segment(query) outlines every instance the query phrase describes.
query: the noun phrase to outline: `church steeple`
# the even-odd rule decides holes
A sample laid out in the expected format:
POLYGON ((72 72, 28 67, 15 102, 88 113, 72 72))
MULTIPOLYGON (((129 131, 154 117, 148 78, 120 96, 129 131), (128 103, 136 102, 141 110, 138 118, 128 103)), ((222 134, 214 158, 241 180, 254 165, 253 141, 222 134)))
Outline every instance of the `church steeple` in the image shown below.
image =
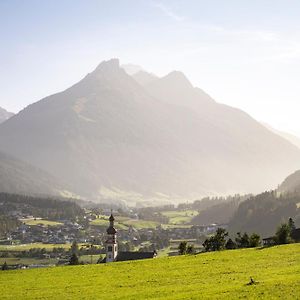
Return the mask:
POLYGON ((114 227, 114 217, 112 212, 111 215, 109 219, 109 226, 107 229, 106 251, 106 262, 111 262, 115 261, 118 252, 117 245, 117 231, 114 227))

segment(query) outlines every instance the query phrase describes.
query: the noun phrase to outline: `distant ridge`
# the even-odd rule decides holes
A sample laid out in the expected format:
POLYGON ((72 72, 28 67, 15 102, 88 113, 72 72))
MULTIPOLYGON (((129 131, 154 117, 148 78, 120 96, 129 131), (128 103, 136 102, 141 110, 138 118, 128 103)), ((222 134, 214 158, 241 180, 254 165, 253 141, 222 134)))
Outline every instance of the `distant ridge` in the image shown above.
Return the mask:
POLYGON ((275 187, 287 175, 300 167, 300 150, 284 139, 273 133, 242 111, 216 102, 202 90, 193 86, 182 72, 175 71, 162 78, 156 78, 148 82, 140 83, 121 68, 118 59, 101 62, 96 69, 67 90, 47 97, 29 106, 0 126, 0 149, 51 174, 62 182, 67 182, 75 193, 91 200, 108 201, 122 200, 132 204, 143 202, 193 200, 206 195, 258 192, 275 187))
POLYGON ((61 184, 51 175, 39 169, 21 161, 1 152, 0 153, 0 192, 11 193, 16 193, 28 195, 50 195, 63 196, 63 193, 66 192, 66 187, 61 184))
POLYGON ((276 134, 287 140, 291 143, 296 146, 300 149, 300 138, 294 135, 283 131, 277 130, 273 128, 269 125, 265 123, 263 123, 264 126, 276 134))

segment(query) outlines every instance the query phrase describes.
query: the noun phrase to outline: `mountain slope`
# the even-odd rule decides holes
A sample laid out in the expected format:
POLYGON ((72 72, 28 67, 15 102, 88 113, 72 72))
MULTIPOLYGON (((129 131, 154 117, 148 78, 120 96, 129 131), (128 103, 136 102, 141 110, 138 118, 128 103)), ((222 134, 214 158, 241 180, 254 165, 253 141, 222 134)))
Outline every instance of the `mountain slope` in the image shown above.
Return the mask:
POLYGON ((149 84, 157 79, 158 78, 154 75, 144 71, 140 71, 132 75, 132 76, 137 82, 143 86, 149 84))
POLYGON ((1 123, 7 120, 15 114, 11 113, 0 107, 0 123, 1 123))
POLYGON ((40 194, 55 195, 60 195, 63 191, 62 187, 54 177, 41 170, 30 165, 5 154, 0 151, 0 192, 25 194, 28 195, 40 194))
POLYGON ((274 186, 287 174, 300 167, 300 151, 285 140, 269 131, 242 111, 217 103, 201 90, 193 87, 181 72, 173 72, 162 79, 156 79, 143 86, 125 72, 119 65, 118 60, 114 59, 100 64, 95 70, 78 83, 63 92, 48 97, 27 107, 17 115, 0 126, 0 149, 45 170, 61 180, 68 182, 76 193, 92 199, 120 199, 134 202, 149 199, 177 200, 190 199, 210 194, 241 192, 257 192, 274 186))
POLYGON ((267 124, 262 124, 268 129, 278 135, 287 140, 291 143, 298 147, 300 150, 300 138, 292 134, 285 132, 277 130, 273 128, 267 124))

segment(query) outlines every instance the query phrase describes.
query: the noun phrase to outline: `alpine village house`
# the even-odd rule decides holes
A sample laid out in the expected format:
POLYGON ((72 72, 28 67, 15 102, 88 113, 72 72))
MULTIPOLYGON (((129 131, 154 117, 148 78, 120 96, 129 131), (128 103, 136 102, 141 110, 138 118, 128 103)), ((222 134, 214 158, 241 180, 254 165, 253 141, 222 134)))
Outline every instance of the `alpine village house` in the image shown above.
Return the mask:
POLYGON ((139 260, 144 259, 155 258, 157 255, 156 251, 150 252, 144 252, 118 251, 117 238, 117 231, 114 226, 114 222, 115 220, 113 215, 111 212, 111 215, 109 219, 109 226, 107 229, 107 239, 105 243, 106 245, 106 256, 102 261, 102 263, 107 263, 119 261, 139 260))

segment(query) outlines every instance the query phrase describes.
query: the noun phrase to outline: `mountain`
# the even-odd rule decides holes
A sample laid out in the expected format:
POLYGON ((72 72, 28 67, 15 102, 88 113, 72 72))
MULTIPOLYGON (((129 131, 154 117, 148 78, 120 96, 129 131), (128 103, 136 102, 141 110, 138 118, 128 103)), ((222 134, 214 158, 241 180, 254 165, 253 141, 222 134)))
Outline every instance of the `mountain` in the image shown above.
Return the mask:
POLYGON ((151 83, 151 82, 155 81, 158 77, 155 75, 141 70, 141 71, 138 72, 132 75, 132 76, 137 82, 143 86, 144 86, 151 83))
POLYGON ((122 63, 121 68, 125 70, 125 72, 129 75, 133 75, 141 71, 143 71, 143 68, 141 66, 134 64, 123 64, 122 63))
POLYGON ((14 115, 13 113, 9 112, 4 109, 0 107, 0 123, 1 123, 7 120, 14 115))
POLYGON ((54 177, 41 170, 1 152, 0 153, 0 193, 16 193, 28 195, 36 195, 40 194, 47 195, 63 195, 64 191, 63 187, 58 182, 54 177))
POLYGON ((284 176, 300 167, 300 150, 266 128, 242 111, 216 102, 201 89, 194 88, 182 72, 175 71, 162 78, 156 78, 143 84, 139 83, 121 68, 116 58, 102 63, 92 72, 67 90, 47 97, 31 105, 0 126, 0 149, 46 171, 62 181, 68 182, 75 193, 92 200, 124 200, 134 203, 145 200, 179 201, 196 198, 206 195, 256 192, 273 187, 282 180, 284 176))
POLYGON ((255 196, 250 197, 249 199, 240 203, 229 223, 229 229, 232 233, 241 231, 256 232, 265 236, 274 235, 277 228, 282 222, 287 222, 290 217, 292 217, 296 224, 296 226, 300 226, 300 171, 296 171, 296 172, 287 177, 283 182, 276 190, 265 192, 255 196))
POLYGON ((300 150, 300 138, 292 134, 282 131, 277 130, 273 128, 267 124, 262 124, 265 126, 270 130, 276 134, 287 140, 291 143, 298 147, 300 150))

